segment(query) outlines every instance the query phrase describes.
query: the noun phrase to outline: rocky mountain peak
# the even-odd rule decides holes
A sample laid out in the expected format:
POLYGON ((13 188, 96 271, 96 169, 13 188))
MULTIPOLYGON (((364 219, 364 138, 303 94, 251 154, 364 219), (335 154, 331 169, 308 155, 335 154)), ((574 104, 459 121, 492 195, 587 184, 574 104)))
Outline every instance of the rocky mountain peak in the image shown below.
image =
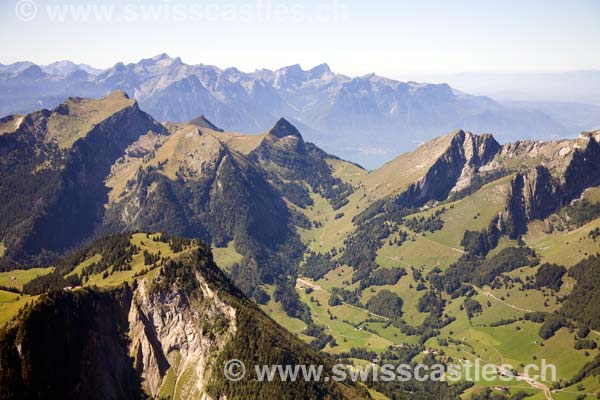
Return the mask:
POLYGON ((322 78, 325 76, 329 75, 333 75, 332 71, 327 63, 323 63, 321 64, 316 66, 307 71, 307 75, 309 76, 309 79, 315 79, 322 78))
POLYGON ((23 61, 19 62, 16 62, 8 65, 0 64, 0 70, 2 73, 6 73, 9 75, 17 74, 30 67, 31 66, 35 65, 34 63, 27 61, 23 61))
POLYGON ((130 99, 129 95, 124 91, 122 90, 115 90, 109 94, 107 98, 112 98, 117 99, 121 98, 122 99, 130 99))
POLYGON ((112 70, 117 71, 124 71, 126 68, 124 63, 122 62, 118 62, 113 66, 112 70))
POLYGON ((303 73, 302 67, 298 63, 296 64, 280 68, 276 72, 283 74, 287 74, 287 75, 303 73))
POLYGON ((202 115, 190 121, 189 120, 189 124, 194 125, 200 128, 206 128, 219 132, 224 132, 224 130, 218 127, 209 120, 203 115, 202 115))
POLYGON ((78 70, 80 68, 76 64, 70 61, 66 60, 61 60, 63 61, 58 61, 47 65, 41 68, 43 71, 49 74, 56 75, 68 75, 78 70))
POLYGON ((289 136, 293 136, 298 138, 302 140, 302 137, 298 129, 289 122, 284 118, 280 118, 277 122, 269 131, 269 135, 274 136, 278 138, 283 138, 289 136))
POLYGON ((153 57, 152 56, 152 60, 157 61, 165 60, 167 59, 171 59, 171 57, 165 53, 163 53, 158 55, 157 55, 153 57))
POLYGON ((490 161, 501 149, 501 145, 496 140, 493 135, 489 134, 475 135, 470 132, 459 129, 450 134, 452 138, 451 144, 462 147, 461 152, 463 153, 468 164, 473 164, 474 167, 479 167, 490 161))
POLYGON ((21 78, 28 79, 38 79, 44 77, 45 75, 43 71, 40 67, 36 65, 32 65, 24 69, 19 73, 19 77, 21 78))
POLYGON ((578 138, 578 144, 586 144, 592 140, 597 141, 595 142, 600 143, 600 130, 595 130, 597 131, 589 131, 581 132, 578 138))
POLYGON ((43 72, 49 75, 53 75, 54 77, 67 78, 73 79, 74 77, 78 77, 82 78, 87 77, 87 74, 96 75, 104 71, 85 64, 77 64, 71 61, 67 60, 60 60, 62 61, 57 61, 44 66, 40 66, 43 72))
POLYGON ((301 85, 307 77, 307 72, 305 72, 299 64, 295 64, 290 66, 284 67, 275 71, 275 76, 274 87, 279 88, 293 87, 301 85))

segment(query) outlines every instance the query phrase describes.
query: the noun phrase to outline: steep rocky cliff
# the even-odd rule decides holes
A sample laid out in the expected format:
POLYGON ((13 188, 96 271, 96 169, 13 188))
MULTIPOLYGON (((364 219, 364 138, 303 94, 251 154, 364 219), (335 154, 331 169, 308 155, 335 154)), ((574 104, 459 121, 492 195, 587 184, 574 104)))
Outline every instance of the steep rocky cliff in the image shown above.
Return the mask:
POLYGON ((600 183, 600 132, 595 132, 582 133, 578 139, 573 141, 564 141, 556 143, 532 145, 523 153, 519 154, 518 146, 503 152, 503 156, 516 156, 524 160, 538 159, 537 165, 530 168, 521 168, 512 180, 510 197, 507 208, 502 215, 512 236, 526 231, 527 222, 536 219, 544 219, 561 207, 567 204, 581 195, 584 190, 600 183), (554 154, 550 153, 549 148, 554 148, 554 154))
POLYGON ((444 201, 453 193, 458 194, 505 175, 513 174, 509 196, 506 200, 507 207, 499 216, 499 225, 503 227, 503 231, 513 238, 525 232, 529 221, 545 218, 581 195, 584 190, 600 183, 600 132, 583 132, 577 140, 564 140, 553 142, 541 142, 523 141, 500 146, 491 135, 473 135, 468 132, 458 131, 453 133, 448 146, 422 177, 418 179, 397 197, 396 203, 407 207, 421 206, 431 200, 444 201))
POLYGON ((164 260, 159 267, 141 276, 132 283, 109 289, 79 288, 52 292, 28 308, 0 331, 0 399, 62 398, 83 399, 135 399, 148 395, 153 398, 168 397, 175 399, 268 398, 340 398, 369 396, 354 388, 330 383, 303 382, 278 382, 258 383, 253 375, 253 364, 329 364, 329 360, 277 325, 241 294, 228 280, 214 263, 208 247, 198 244, 175 259, 164 260), (227 381, 223 375, 223 364, 230 358, 240 359, 249 368, 247 377, 238 382, 227 381))
POLYGON ((500 144, 490 135, 474 135, 469 132, 460 130, 452 134, 451 142, 441 156, 437 159, 424 176, 408 187, 406 191, 399 196, 398 203, 408 206, 420 206, 431 200, 444 201, 452 191, 458 191, 469 186, 474 176, 480 168, 490 161, 500 149, 500 144))

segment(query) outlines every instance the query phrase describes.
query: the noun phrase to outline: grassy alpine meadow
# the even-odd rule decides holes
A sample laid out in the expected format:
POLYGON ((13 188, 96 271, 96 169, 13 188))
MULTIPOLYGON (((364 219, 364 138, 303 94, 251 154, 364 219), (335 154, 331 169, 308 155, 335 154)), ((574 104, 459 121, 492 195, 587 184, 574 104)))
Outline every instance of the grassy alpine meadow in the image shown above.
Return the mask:
MULTIPOLYGON (((29 303, 35 302, 38 296, 31 296, 19 293, 15 293, 11 291, 0 290, 0 327, 13 318, 22 307, 29 303)), ((55 268, 50 267, 46 268, 34 268, 26 270, 16 270, 0 273, 0 287, 17 289, 21 290, 24 285, 37 277, 51 273, 55 268)))
POLYGON ((444 269, 457 261, 464 252, 461 248, 455 248, 439 242, 432 234, 424 233, 426 234, 415 234, 409 235, 409 239, 400 246, 390 244, 388 240, 377 252, 377 262, 380 266, 391 268, 398 266, 408 268, 413 266, 423 267, 429 270, 436 267, 444 269))
MULTIPOLYGON (((103 272, 92 274, 84 284, 86 286, 110 287, 120 285, 124 282, 133 283, 136 277, 149 272, 149 266, 145 265, 144 258, 144 250, 149 253, 166 259, 175 258, 178 254, 173 251, 168 243, 161 242, 157 240, 160 234, 134 233, 131 237, 130 244, 138 247, 139 251, 133 255, 132 260, 129 264, 131 269, 121 270, 115 265, 110 267, 107 274, 103 272)), ((82 263, 90 264, 94 262, 86 260, 82 263)), ((77 267, 82 268, 81 264, 77 267)))
POLYGON ((278 323, 283 326, 285 326, 288 330, 304 339, 309 340, 310 338, 302 334, 307 325, 304 322, 297 318, 290 317, 283 309, 280 303, 276 302, 273 298, 273 293, 275 289, 272 285, 265 285, 263 288, 270 297, 269 301, 266 304, 260 305, 261 309, 278 323))
POLYGON ((339 306, 333 307, 328 306, 329 294, 322 290, 315 290, 309 294, 299 292, 303 301, 309 308, 316 322, 327 327, 328 332, 333 336, 336 342, 336 346, 327 345, 325 351, 336 353, 347 352, 353 347, 363 348, 378 352, 382 352, 394 343, 376 333, 367 331, 363 328, 353 326, 359 324, 369 318, 369 314, 366 310, 362 310, 344 304, 339 306))
POLYGON ((0 290, 0 326, 4 325, 7 322, 13 318, 18 312, 21 308, 27 304, 32 303, 36 301, 38 296, 30 296, 18 294, 11 292, 0 290))
POLYGON ((21 289, 23 285, 29 282, 35 278, 44 275, 51 273, 55 269, 52 267, 48 267, 44 268, 34 268, 23 270, 14 270, 7 272, 0 272, 0 286, 5 287, 13 287, 17 289, 21 289))
POLYGON ((212 251, 215 262, 222 268, 228 270, 234 263, 238 263, 242 260, 243 256, 236 251, 234 247, 233 240, 227 244, 227 247, 213 247, 212 251))
POLYGON ((595 229, 600 228, 600 219, 596 219, 580 227, 573 230, 559 231, 555 231, 551 233, 544 232, 543 222, 538 221, 532 222, 529 226, 528 234, 523 239, 540 254, 541 258, 544 262, 552 262, 570 267, 590 255, 596 254, 600 249, 600 240, 591 238, 589 233, 595 229))

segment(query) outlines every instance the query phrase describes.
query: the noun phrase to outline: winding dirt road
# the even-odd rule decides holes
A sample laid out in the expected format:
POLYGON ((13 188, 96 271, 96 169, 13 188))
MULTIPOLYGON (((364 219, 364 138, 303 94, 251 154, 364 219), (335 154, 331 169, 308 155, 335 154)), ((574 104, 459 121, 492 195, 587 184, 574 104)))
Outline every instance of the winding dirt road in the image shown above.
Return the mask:
MULTIPOLYGON (((327 291, 320 286, 303 278, 297 278, 296 287, 301 288, 305 287, 309 287, 317 291, 323 291, 329 294, 332 294, 327 291)), ((366 309, 350 304, 346 302, 342 301, 342 305, 343 304, 347 306, 364 312, 370 315, 389 321, 389 318, 376 314, 371 312, 366 309)))
POLYGON ((499 298, 492 293, 488 291, 486 291, 478 287, 473 286, 478 292, 482 293, 487 296, 492 298, 497 301, 504 304, 509 307, 513 308, 513 309, 525 312, 533 312, 533 310, 526 309, 522 308, 519 307, 509 303, 499 298))

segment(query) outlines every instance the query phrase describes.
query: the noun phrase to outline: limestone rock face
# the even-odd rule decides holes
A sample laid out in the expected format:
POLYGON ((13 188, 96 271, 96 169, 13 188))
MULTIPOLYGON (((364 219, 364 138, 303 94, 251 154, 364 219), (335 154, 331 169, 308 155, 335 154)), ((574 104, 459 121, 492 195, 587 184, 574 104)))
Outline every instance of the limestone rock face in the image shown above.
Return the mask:
POLYGON ((507 208, 503 214, 505 220, 510 220, 515 226, 516 232, 525 232, 527 221, 535 219, 543 219, 558 209, 581 195, 585 189, 600 184, 600 148, 598 132, 582 134, 576 141, 564 141, 547 144, 531 143, 522 148, 522 143, 507 146, 500 154, 504 157, 520 157, 525 160, 537 159, 542 161, 532 168, 524 169, 516 174, 511 183, 511 193, 507 208))
POLYGON ((471 133, 460 130, 455 132, 445 152, 441 155, 424 176, 411 185, 401 198, 406 205, 422 205, 431 200, 436 200, 440 201, 446 199, 450 192, 459 191, 470 185, 473 177, 478 170, 492 159, 500 149, 500 146, 491 135, 475 135, 471 133))
POLYGON ((135 366, 142 376, 145 391, 155 398, 164 393, 176 394, 176 398, 205 398, 205 388, 210 369, 210 361, 215 359, 229 338, 236 333, 236 310, 228 305, 213 292, 202 276, 197 271, 196 278, 200 284, 201 300, 188 300, 184 294, 175 292, 161 293, 152 293, 145 281, 141 282, 135 293, 128 316, 129 323, 130 353, 135 360, 135 366), (168 392, 173 388, 162 388, 170 384, 168 380, 175 382, 175 393, 168 392), (212 329, 217 320, 222 328, 217 331, 212 329))

